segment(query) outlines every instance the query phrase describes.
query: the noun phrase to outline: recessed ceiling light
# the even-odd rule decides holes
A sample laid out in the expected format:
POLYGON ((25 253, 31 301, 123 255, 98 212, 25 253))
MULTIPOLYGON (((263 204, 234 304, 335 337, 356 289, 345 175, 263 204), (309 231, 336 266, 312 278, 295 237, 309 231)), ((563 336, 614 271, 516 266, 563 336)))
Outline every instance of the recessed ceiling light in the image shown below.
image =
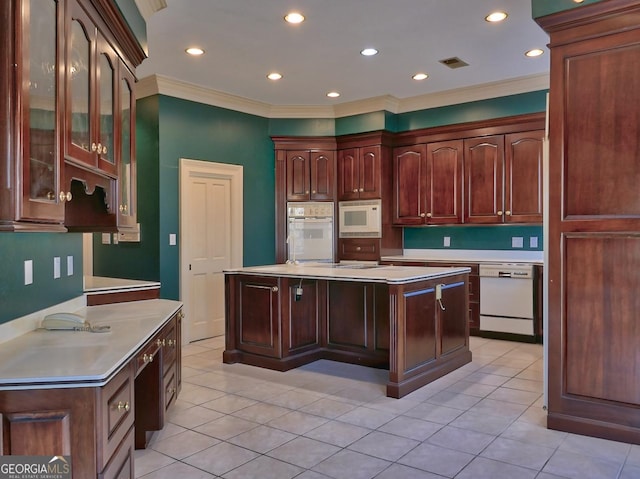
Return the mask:
POLYGON ((267 75, 267 78, 271 80, 278 80, 282 78, 282 76, 281 74, 276 72, 272 72, 267 75))
POLYGON ((575 4, 576 3, 581 3, 585 0, 573 0, 575 4))
POLYGON ((305 19, 305 17, 301 14, 297 12, 289 12, 284 18, 288 23, 297 24, 302 23, 305 19))
POLYGON ((486 16, 485 19, 488 22, 499 22, 505 20, 508 16, 506 12, 498 11, 496 11, 486 16))
POLYGON ((334 98, 336 98, 340 96, 340 93, 336 91, 332 91, 327 93, 327 97, 334 98))
POLYGON ((540 56, 545 52, 541 49, 537 48, 525 52, 525 56, 530 57, 536 57, 540 56))
POLYGON ((196 47, 191 47, 184 50, 190 55, 195 56, 199 56, 204 54, 205 53, 203 49, 196 47))
POLYGON ((418 73, 414 75, 413 74, 412 78, 419 81, 428 78, 428 75, 425 73, 418 73))
POLYGON ((378 52, 379 51, 373 48, 364 48, 360 53, 364 56, 373 56, 377 54, 378 52))

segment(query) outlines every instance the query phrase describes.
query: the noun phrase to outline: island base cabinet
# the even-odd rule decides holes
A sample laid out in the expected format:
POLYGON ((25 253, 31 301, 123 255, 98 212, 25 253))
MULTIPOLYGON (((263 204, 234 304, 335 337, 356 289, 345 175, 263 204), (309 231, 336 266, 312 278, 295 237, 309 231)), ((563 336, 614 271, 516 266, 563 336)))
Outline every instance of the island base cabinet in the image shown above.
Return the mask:
POLYGON ((225 363, 241 363, 284 371, 321 359, 326 359, 389 369, 388 396, 399 398, 470 361, 468 312, 468 274, 462 274, 404 284, 394 284, 326 279, 246 275, 228 272, 225 276, 226 294, 226 348, 222 356, 225 363))
POLYGON ((468 301, 468 282, 465 275, 443 278, 442 282, 436 281, 428 281, 390 287, 390 304, 396 304, 395 311, 396 317, 391 320, 391 337, 397 339, 391 343, 390 381, 387 385, 387 396, 399 398, 471 361, 471 353, 469 349, 469 327, 467 319, 468 301))

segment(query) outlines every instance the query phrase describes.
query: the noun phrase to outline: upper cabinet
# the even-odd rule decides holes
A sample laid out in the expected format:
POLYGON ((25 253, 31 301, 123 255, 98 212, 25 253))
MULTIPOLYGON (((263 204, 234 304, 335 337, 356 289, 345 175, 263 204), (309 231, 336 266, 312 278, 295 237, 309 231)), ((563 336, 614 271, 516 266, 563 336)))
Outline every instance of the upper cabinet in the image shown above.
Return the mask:
POLYGON ((376 145, 357 148, 351 148, 338 151, 337 165, 338 173, 338 200, 376 199, 381 198, 381 149, 380 145, 376 145))
POLYGON ((542 223, 543 192, 542 187, 542 170, 544 129, 523 132, 469 139, 464 141, 464 149, 465 191, 466 195, 464 223, 542 223))
POLYGON ((294 151, 287 151, 286 158, 287 182, 287 201, 322 201, 334 199, 335 183, 335 152, 326 150, 294 151))
POLYGON ((0 53, 0 85, 5 93, 0 101, 0 182, 7 186, 0 191, 0 230, 81 231, 115 231, 118 225, 131 223, 130 218, 120 218, 119 211, 135 212, 135 155, 134 70, 144 57, 144 53, 119 11, 111 0, 6 0, 0 7, 0 14, 3 24, 0 40, 4 47, 0 53), (130 183, 122 188, 117 180, 124 175, 130 183))
POLYGON ((463 149, 461 140, 445 141, 394 149, 394 176, 395 180, 394 211, 394 225, 454 224, 462 222, 462 165, 463 149))

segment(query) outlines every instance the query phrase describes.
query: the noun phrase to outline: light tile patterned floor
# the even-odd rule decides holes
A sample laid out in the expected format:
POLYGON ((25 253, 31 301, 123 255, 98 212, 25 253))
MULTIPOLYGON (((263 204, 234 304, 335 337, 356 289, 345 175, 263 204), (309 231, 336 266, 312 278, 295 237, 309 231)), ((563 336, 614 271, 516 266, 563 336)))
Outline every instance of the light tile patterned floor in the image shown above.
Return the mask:
POLYGON ((386 371, 323 360, 284 373, 238 364, 222 364, 223 338, 214 338, 185 346, 183 354, 183 388, 163 430, 154 434, 149 449, 136 452, 136 477, 147 479, 208 479, 212 478, 309 479, 423 479, 448 478, 471 479, 569 478, 584 479, 628 479, 640 477, 640 446, 547 430, 542 405, 542 346, 472 337, 473 362, 399 400, 385 397, 386 371))

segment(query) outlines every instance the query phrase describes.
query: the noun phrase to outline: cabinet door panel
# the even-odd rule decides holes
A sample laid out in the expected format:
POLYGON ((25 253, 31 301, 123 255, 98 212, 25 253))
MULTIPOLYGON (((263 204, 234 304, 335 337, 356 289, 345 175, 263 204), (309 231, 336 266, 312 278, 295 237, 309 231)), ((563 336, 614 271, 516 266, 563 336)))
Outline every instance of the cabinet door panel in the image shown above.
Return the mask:
POLYGON ((428 184, 428 197, 427 204, 428 222, 432 224, 453 224, 462 222, 462 167, 463 145, 462 139, 444 142, 427 144, 428 184))
POLYGON ((447 284, 442 287, 442 303, 444 310, 438 306, 438 312, 440 320, 441 334, 441 355, 446 355, 466 346, 467 342, 467 331, 469 327, 469 319, 468 315, 469 311, 465 311, 465 297, 467 293, 464 283, 459 283, 447 284))
POLYGON ((317 291, 318 285, 317 281, 292 281, 289 286, 288 301, 289 299, 288 351, 291 352, 304 347, 319 344, 319 323, 317 291), (302 288, 302 293, 296 301, 296 289, 302 288))
POLYGON ((98 35, 97 47, 98 51, 97 58, 97 102, 97 114, 96 154, 98 158, 98 168, 113 175, 117 174, 116 168, 115 129, 115 116, 117 108, 115 104, 116 94, 116 84, 117 58, 114 51, 104 38, 98 35))
POLYGON ((287 199, 291 201, 304 201, 309 199, 310 189, 309 180, 310 182, 309 169, 309 151, 288 151, 286 159, 287 181, 287 199))
POLYGON ((542 223, 542 159, 544 130, 505 135, 505 222, 542 223))
POLYGON ((426 195, 426 145, 418 145, 413 147, 405 147, 394 150, 394 224, 405 225, 416 225, 425 223, 426 211, 425 201, 426 195))
POLYGON ((279 301, 279 287, 277 279, 269 278, 249 278, 241 280, 240 285, 239 311, 238 326, 239 348, 248 352, 270 356, 280 357, 281 353, 280 340, 279 301))
POLYGON ((501 223, 503 218, 503 187, 504 137, 500 135, 464 140, 464 150, 465 191, 466 195, 464 217, 464 223, 501 223))
POLYGON ((7 432, 6 441, 9 447, 4 453, 12 455, 71 455, 71 427, 69 410, 60 410, 58 411, 28 412, 22 413, 10 413, 5 415, 5 423, 1 425, 7 432))
POLYGON ((353 148, 346 150, 342 150, 338 152, 338 158, 337 162, 338 166, 338 200, 351 200, 360 198, 358 190, 359 186, 359 164, 357 156, 357 149, 353 148))
POLYGON ((22 183, 23 187, 21 209, 17 219, 51 220, 53 222, 61 222, 64 218, 64 207, 58 196, 60 188, 60 163, 57 138, 59 134, 60 107, 58 101, 61 74, 56 60, 59 51, 56 27, 62 17, 61 8, 55 0, 40 1, 30 0, 27 8, 29 23, 23 27, 22 45, 24 50, 23 58, 28 59, 28 65, 22 73, 22 126, 24 135, 22 157, 29 160, 22 163, 22 183))
POLYGON ((362 199, 375 199, 381 197, 381 150, 380 146, 361 147, 360 152, 359 185, 359 197, 362 199))
POLYGON ((404 350, 404 373, 418 366, 436 359, 436 334, 435 311, 436 304, 434 287, 414 291, 409 291, 404 293, 401 300, 405 311, 404 350))
POLYGON ((132 92, 135 81, 132 74, 122 65, 120 65, 120 81, 119 92, 120 102, 119 121, 120 135, 118 187, 119 191, 118 226, 135 226, 137 221, 135 149, 135 130, 131 128, 135 123, 135 97, 132 92))
POLYGON ((334 152, 324 151, 312 151, 310 154, 310 181, 311 189, 310 200, 331 200, 334 198, 335 166, 335 156, 334 152))
POLYGON ((334 345, 354 347, 361 349, 366 349, 368 345, 367 334, 368 329, 367 320, 368 311, 372 310, 372 296, 369 290, 370 286, 358 283, 338 282, 329 282, 328 313, 328 345, 334 345), (345 322, 345 318, 350 319, 345 322))
POLYGON ((93 64, 96 39, 96 29, 87 15, 79 4, 72 2, 68 4, 71 11, 71 19, 70 36, 67 43, 66 66, 66 130, 65 155, 87 164, 93 167, 97 167, 97 158, 91 147, 97 143, 92 140, 95 134, 96 127, 92 113, 95 109, 94 100, 95 94, 93 86, 93 78, 92 71, 96 71, 93 64))

